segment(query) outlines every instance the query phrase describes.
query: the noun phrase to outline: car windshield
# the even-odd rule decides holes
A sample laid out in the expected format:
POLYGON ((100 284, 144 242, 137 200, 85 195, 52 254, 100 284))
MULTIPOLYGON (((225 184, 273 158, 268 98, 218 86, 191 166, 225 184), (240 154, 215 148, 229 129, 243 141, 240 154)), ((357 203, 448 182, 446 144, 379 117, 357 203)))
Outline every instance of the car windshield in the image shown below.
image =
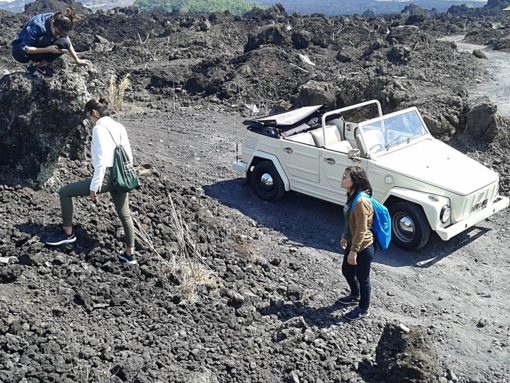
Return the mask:
POLYGON ((409 143, 410 141, 428 134, 428 132, 416 110, 410 110, 405 112, 373 121, 369 121, 360 124, 363 134, 363 136, 367 150, 371 153, 375 153, 387 150, 401 143, 409 143))

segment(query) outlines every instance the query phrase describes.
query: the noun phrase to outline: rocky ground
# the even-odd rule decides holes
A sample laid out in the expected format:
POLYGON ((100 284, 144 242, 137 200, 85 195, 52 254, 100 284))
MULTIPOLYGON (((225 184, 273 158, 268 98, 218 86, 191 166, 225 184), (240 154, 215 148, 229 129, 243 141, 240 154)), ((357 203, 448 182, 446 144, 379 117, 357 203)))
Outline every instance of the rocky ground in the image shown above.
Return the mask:
POLYGON ((0 382, 220 382, 505 382, 510 381, 508 285, 509 272, 508 229, 510 217, 506 211, 445 243, 435 237, 427 247, 413 254, 394 248, 376 255, 373 270, 373 316, 356 324, 345 323, 337 300, 345 291, 337 245, 342 228, 340 207, 292 193, 276 204, 260 202, 232 171, 230 164, 245 132, 241 122, 247 115, 320 101, 338 106, 371 98, 381 99, 386 111, 418 104, 435 134, 502 173, 501 190, 509 192, 508 164, 509 142, 505 120, 499 116, 489 138, 465 127, 481 103, 470 98, 470 88, 488 79, 487 64, 469 53, 460 53, 453 43, 437 41, 435 37, 461 32, 481 21, 426 19, 406 27, 406 20, 286 16, 280 8, 241 19, 227 15, 199 16, 140 15, 132 10, 86 16, 72 39, 82 56, 94 60, 94 67, 87 70, 67 62, 53 79, 27 79, 8 57, 8 38, 23 23, 24 15, 2 14, 2 65, 11 73, 0 80, 3 154, 0 193, 0 280, 2 284, 0 324, 0 382), (106 91, 111 74, 121 78, 129 73, 132 82, 119 120, 126 125, 137 163, 149 168, 141 189, 131 194, 131 208, 137 225, 139 267, 122 267, 114 258, 121 249, 122 231, 107 195, 96 206, 85 199, 75 200, 78 243, 56 249, 46 248, 41 241, 58 228, 60 210, 55 190, 62 184, 88 176, 91 171, 86 151, 79 151, 76 140, 87 143, 77 107, 80 99, 106 91), (183 259, 169 197, 187 225, 196 250, 191 258, 183 259), (13 153, 23 145, 17 137, 30 137, 31 158, 23 164, 13 153), (73 102, 58 100, 51 104, 54 89, 62 89, 73 102), (52 171, 35 182, 36 164, 52 171), (63 125, 59 107, 72 117, 63 125), (7 119, 15 104, 18 118, 7 119), (50 140, 57 143, 55 152, 48 149, 50 140))

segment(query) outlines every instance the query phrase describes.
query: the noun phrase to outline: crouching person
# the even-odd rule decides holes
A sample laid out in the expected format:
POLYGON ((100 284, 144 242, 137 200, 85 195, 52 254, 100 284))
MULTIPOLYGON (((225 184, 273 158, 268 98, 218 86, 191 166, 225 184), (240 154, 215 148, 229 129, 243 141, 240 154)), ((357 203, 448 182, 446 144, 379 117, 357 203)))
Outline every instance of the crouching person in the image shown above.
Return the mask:
POLYGON ((128 193, 114 190, 112 186, 110 174, 113 163, 116 144, 121 142, 132 164, 132 152, 125 127, 112 119, 105 98, 99 101, 90 99, 85 106, 86 115, 93 128, 91 148, 92 162, 94 169, 94 173, 92 178, 69 184, 63 187, 59 191, 63 220, 63 233, 47 239, 46 244, 52 246, 75 242, 76 238, 72 227, 73 209, 72 197, 88 196, 96 204, 99 194, 109 192, 115 205, 116 211, 123 225, 125 237, 126 250, 117 257, 121 263, 136 264, 134 256, 135 245, 133 220, 130 213, 128 193))
POLYGON ((28 63, 27 71, 32 74, 37 72, 47 76, 53 75, 52 62, 67 52, 68 52, 76 63, 80 65, 89 65, 92 63, 88 60, 79 59, 68 36, 69 33, 73 30, 77 17, 73 9, 67 8, 65 12, 49 13, 37 15, 30 19, 23 27, 12 42, 12 55, 15 60, 21 63, 28 63))

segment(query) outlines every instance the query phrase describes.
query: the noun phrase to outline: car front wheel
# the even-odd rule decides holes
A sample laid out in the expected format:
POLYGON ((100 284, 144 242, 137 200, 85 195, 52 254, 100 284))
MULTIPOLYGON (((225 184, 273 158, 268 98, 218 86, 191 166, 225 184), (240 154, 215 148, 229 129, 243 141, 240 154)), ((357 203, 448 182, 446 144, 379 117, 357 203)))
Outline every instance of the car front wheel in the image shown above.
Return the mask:
POLYGON ((397 202, 389 207, 389 211, 391 216, 392 230, 392 242, 402 248, 410 250, 419 249, 426 245, 430 237, 430 227, 427 219, 420 206, 409 202, 397 202))
POLYGON ((255 165, 250 176, 250 183, 256 195, 261 199, 267 201, 275 201, 283 197, 285 190, 284 184, 272 162, 266 160, 255 165))

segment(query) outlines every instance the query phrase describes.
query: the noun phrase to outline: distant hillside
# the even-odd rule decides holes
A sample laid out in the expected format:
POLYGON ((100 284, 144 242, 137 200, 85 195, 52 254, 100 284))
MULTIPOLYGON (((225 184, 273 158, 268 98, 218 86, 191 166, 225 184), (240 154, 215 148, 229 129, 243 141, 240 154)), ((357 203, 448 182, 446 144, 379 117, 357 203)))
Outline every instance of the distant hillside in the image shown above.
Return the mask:
POLYGON ((456 5, 465 4, 470 6, 479 7, 485 5, 485 2, 476 1, 428 0, 394 1, 358 0, 263 0, 257 0, 260 4, 271 5, 277 3, 281 3, 288 13, 300 13, 304 14, 321 13, 328 15, 362 14, 368 9, 376 14, 384 14, 399 13, 406 5, 415 4, 423 8, 430 9, 434 8, 438 11, 442 12, 446 11, 449 7, 456 5))
MULTIPOLYGON (((167 10, 178 9, 185 11, 208 12, 212 10, 228 10, 232 13, 242 13, 251 8, 253 3, 267 6, 281 3, 288 13, 299 13, 304 14, 321 13, 329 15, 363 14, 367 9, 376 14, 384 14, 399 13, 406 5, 415 4, 427 9, 433 8, 444 13, 450 6, 465 4, 476 7, 484 6, 487 2, 471 0, 462 1, 448 0, 422 0, 400 1, 354 0, 137 0, 138 6, 143 9, 163 9, 167 10)), ((134 0, 83 0, 82 3, 87 7, 94 10, 99 8, 106 9, 133 4, 134 0)), ((25 4, 31 3, 31 0, 0 0, 0 9, 8 10, 12 12, 23 12, 25 4)), ((506 3, 501 0, 488 0, 491 4, 506 3)))
POLYGON ((245 0, 136 0, 134 5, 143 11, 162 10, 169 11, 167 12, 178 11, 184 13, 205 13, 229 11, 231 13, 237 15, 241 15, 250 10, 255 6, 254 2, 249 2, 245 0))

